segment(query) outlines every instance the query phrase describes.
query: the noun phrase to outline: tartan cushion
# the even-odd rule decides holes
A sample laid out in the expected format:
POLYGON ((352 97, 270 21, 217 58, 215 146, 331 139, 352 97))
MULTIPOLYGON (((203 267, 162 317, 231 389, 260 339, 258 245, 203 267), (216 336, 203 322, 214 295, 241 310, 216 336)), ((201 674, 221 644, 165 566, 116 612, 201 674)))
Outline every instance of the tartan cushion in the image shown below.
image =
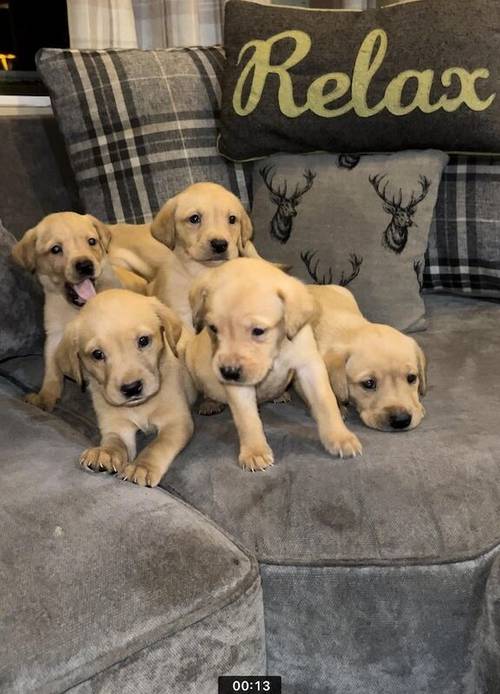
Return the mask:
POLYGON ((485 298, 500 298, 500 157, 452 156, 444 172, 432 223, 423 276, 423 289, 440 291, 485 298))
POLYGON ((249 205, 250 169, 223 160, 216 150, 217 124, 220 101, 219 81, 224 63, 223 49, 218 47, 143 51, 139 50, 96 50, 88 51, 43 49, 38 56, 37 65, 50 93, 54 110, 63 134, 85 210, 108 222, 140 223, 149 221, 166 200, 193 182, 210 180, 224 185, 240 197, 244 205, 249 205))

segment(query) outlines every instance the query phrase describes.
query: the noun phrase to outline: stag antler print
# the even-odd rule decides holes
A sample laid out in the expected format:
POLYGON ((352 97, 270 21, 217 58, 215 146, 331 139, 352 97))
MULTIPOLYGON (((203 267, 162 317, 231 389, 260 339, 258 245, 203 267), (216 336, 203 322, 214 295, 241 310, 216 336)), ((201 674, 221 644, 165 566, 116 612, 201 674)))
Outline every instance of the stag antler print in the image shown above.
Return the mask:
POLYGON ((318 272, 320 261, 319 259, 314 260, 317 253, 317 251, 308 250, 301 252, 300 256, 310 276, 316 284, 324 285, 333 283, 333 275, 331 266, 328 270, 328 275, 323 274, 320 278, 318 272))
MULTIPOLYGON (((308 250, 300 253, 300 256, 310 276, 316 284, 323 285, 335 283, 331 266, 328 268, 328 272, 320 275, 319 270, 320 260, 316 257, 317 251, 308 250)), ((339 285, 344 287, 351 283, 359 274, 363 259, 352 252, 349 257, 349 262, 351 266, 351 273, 346 276, 342 270, 340 281, 337 281, 339 285)))
POLYGON ((347 276, 345 276, 342 270, 341 278, 338 283, 341 286, 347 287, 359 274, 363 259, 352 253, 349 257, 349 261, 351 265, 351 273, 347 276))
POLYGON ((285 179, 283 187, 274 185, 274 179, 273 166, 267 166, 260 169, 260 174, 266 186, 270 192, 271 201, 278 206, 270 224, 270 235, 284 245, 289 239, 292 231, 293 223, 293 218, 298 214, 296 209, 305 193, 309 191, 313 184, 316 174, 308 169, 304 171, 303 176, 305 180, 305 185, 297 184, 294 192, 288 196, 287 183, 285 179))
POLYGON ((387 193, 389 182, 387 174, 376 174, 368 178, 378 196, 384 203, 383 207, 384 211, 391 215, 391 221, 383 233, 382 242, 385 247, 391 250, 398 255, 402 253, 407 244, 409 229, 413 226, 415 226, 414 217, 418 205, 427 195, 432 182, 423 175, 419 175, 419 183, 421 190, 419 194, 412 191, 409 202, 405 207, 403 204, 403 193, 400 187, 398 194, 392 196, 390 200, 387 193), (383 188, 381 182, 386 178, 383 188))

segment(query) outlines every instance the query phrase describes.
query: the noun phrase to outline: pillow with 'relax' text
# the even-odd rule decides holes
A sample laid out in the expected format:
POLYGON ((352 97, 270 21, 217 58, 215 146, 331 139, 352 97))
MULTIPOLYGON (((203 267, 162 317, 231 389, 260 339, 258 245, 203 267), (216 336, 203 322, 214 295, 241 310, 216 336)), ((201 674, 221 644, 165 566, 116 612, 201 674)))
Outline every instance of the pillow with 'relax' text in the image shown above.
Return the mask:
POLYGON ((261 157, 279 151, 294 153, 321 150, 336 152, 375 152, 407 149, 434 148, 454 152, 500 153, 500 52, 498 48, 500 29, 500 2, 496 0, 414 0, 384 8, 364 11, 311 10, 263 5, 243 0, 229 0, 226 6, 225 31, 226 65, 223 84, 220 152, 230 159, 241 160, 261 157))

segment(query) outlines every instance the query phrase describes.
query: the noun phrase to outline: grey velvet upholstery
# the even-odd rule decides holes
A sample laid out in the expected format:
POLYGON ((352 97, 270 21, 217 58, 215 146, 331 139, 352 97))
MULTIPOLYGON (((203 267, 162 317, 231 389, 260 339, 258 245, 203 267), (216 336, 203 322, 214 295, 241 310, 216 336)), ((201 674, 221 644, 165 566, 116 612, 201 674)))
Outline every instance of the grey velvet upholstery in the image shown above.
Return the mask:
POLYGON ((237 466, 237 437, 229 413, 207 419, 198 418, 196 435, 168 472, 163 482, 238 538, 247 547, 256 552, 260 561, 276 564, 319 565, 415 564, 464 560, 490 550, 500 541, 500 456, 498 440, 500 417, 500 390, 498 386, 498 358, 500 351, 500 304, 448 297, 432 296, 427 298, 429 328, 418 339, 429 359, 429 391, 424 401, 427 415, 417 430, 392 434, 367 429, 352 412, 348 422, 364 444, 364 456, 351 460, 335 459, 324 452, 318 440, 315 425, 301 404, 262 406, 262 419, 275 456, 275 465, 263 474, 247 474, 237 466))
POLYGON ((0 509, 2 590, 0 594, 0 692, 6 692, 145 692, 215 692, 218 674, 265 671, 265 657, 261 590, 257 563, 211 523, 183 503, 160 490, 139 489, 106 476, 83 473, 76 464, 77 455, 87 443, 84 437, 59 419, 20 402, 18 389, 3 380, 0 385, 1 436, 0 485, 3 495, 0 509))
MULTIPOLYGON (((229 413, 209 418, 196 417, 196 435, 166 475, 161 485, 217 523, 259 560, 262 577, 268 673, 283 675, 285 694, 496 694, 500 689, 500 502, 498 357, 500 345, 500 305, 492 303, 436 295, 426 297, 429 330, 418 337, 429 359, 429 392, 424 401, 428 414, 418 429, 399 435, 368 430, 352 412, 348 421, 366 446, 362 459, 338 461, 323 453, 312 421, 300 403, 262 406, 265 429, 275 452, 275 467, 263 473, 245 473, 236 464, 237 438, 229 413)), ((69 381, 57 414, 92 438, 97 434, 86 396, 69 381)), ((7 360, 0 365, 0 378, 18 392, 35 387, 40 379, 40 358, 7 360)), ((169 662, 176 657, 168 642, 161 643, 141 659, 141 681, 150 676, 156 688, 157 664, 164 656, 169 662)), ((133 659, 105 669, 112 694, 126 688, 133 659)), ((124 489, 115 479, 94 475, 95 489, 124 489)), ((101 691, 99 677, 89 678, 82 691, 101 691)), ((77 449, 68 465, 72 475, 90 477, 74 469, 77 449)))
POLYGON ((74 179, 64 147, 63 140, 53 116, 1 117, 0 171, 4 172, 4 188, 0 200, 0 217, 7 228, 18 238, 28 229, 38 223, 43 216, 52 212, 67 210, 81 211, 74 179))
POLYGON ((317 440, 314 425, 299 405, 266 405, 261 409, 265 427, 275 454, 275 466, 263 474, 241 472, 236 463, 237 441, 228 413, 208 421, 197 419, 197 435, 169 471, 162 482, 239 539, 260 561, 263 584, 269 673, 284 676, 286 694, 497 694, 500 690, 500 478, 498 358, 500 351, 500 305, 440 296, 426 298, 429 326, 419 339, 428 356, 430 388, 424 403, 428 414, 418 429, 404 434, 388 434, 368 430, 352 415, 349 422, 364 442, 363 458, 340 461, 326 456, 317 440))
MULTIPOLYGON (((395 694, 495 694, 500 691, 498 654, 500 639, 486 629, 483 618, 498 599, 498 575, 499 551, 469 561, 421 566, 308 567, 265 565, 261 568, 266 607, 266 631, 269 672, 287 673, 286 694, 395 694)), ((496 621, 498 630, 498 603, 496 621)))
POLYGON ((0 301, 0 361, 13 356, 19 356, 32 354, 43 349, 43 297, 42 290, 35 278, 27 273, 16 264, 10 255, 15 243, 15 238, 3 225, 0 218, 0 284, 1 288, 0 301))
MULTIPOLYGON (((96 418, 92 406, 90 395, 88 391, 84 391, 75 383, 66 379, 62 397, 55 409, 55 414, 86 436, 88 440, 97 444, 99 436, 96 418)), ((19 396, 39 390, 42 381, 43 371, 43 356, 39 354, 23 358, 13 358, 0 362, 0 376, 18 389, 19 396)))

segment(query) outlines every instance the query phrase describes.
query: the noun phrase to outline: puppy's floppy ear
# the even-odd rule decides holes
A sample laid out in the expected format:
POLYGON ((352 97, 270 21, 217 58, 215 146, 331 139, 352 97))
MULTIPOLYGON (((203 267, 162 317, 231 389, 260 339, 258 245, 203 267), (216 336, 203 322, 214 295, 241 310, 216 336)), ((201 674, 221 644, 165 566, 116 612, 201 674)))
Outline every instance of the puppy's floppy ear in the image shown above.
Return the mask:
POLYGON ((242 238, 241 234, 238 240, 238 252, 241 257, 254 258, 261 258, 252 241, 248 240, 243 245, 242 238))
POLYGON ((416 352, 417 358, 418 374, 419 380, 418 391, 421 396, 425 395, 427 391, 427 361, 423 351, 420 347, 416 341, 414 341, 415 345, 416 352))
POLYGON ((105 251, 108 251, 111 240, 111 233, 108 226, 95 217, 89 214, 85 215, 91 222, 96 230, 99 237, 100 242, 103 247, 105 251))
POLYGON ((283 277, 278 287, 278 295, 283 302, 284 306, 284 317, 286 334, 289 339, 293 339, 302 327, 312 320, 316 311, 316 303, 304 284, 298 280, 283 273, 283 277))
POLYGON ((79 318, 77 317, 68 323, 64 331, 63 337, 56 351, 55 359, 57 365, 63 374, 73 379, 81 386, 83 382, 83 377, 79 352, 79 318))
POLYGON ((172 250, 175 248, 176 239, 175 218, 175 212, 177 205, 177 196, 168 200, 159 211, 151 223, 151 232, 152 236, 172 250))
POLYGON ((346 364, 348 356, 345 353, 331 349, 326 352, 324 359, 331 385, 339 405, 347 404, 349 400, 349 391, 346 370, 346 364))
POLYGON ((175 312, 156 298, 151 298, 155 311, 159 317, 164 338, 172 351, 176 357, 178 356, 177 345, 181 337, 183 326, 182 322, 175 312))
POLYGON ((240 236, 238 240, 238 246, 239 254, 244 257, 260 257, 257 253, 254 246, 250 243, 251 248, 246 249, 253 235, 253 226, 250 217, 242 205, 241 207, 240 236))
POLYGON ((200 333, 204 326, 204 322, 206 310, 206 299, 208 295, 208 287, 205 279, 201 278, 194 282, 189 293, 189 300, 192 312, 193 323, 196 333, 200 333))
POLYGON ((12 257, 16 263, 31 272, 34 272, 36 268, 36 240, 38 227, 34 227, 25 232, 21 240, 16 243, 12 249, 11 253, 12 257))

